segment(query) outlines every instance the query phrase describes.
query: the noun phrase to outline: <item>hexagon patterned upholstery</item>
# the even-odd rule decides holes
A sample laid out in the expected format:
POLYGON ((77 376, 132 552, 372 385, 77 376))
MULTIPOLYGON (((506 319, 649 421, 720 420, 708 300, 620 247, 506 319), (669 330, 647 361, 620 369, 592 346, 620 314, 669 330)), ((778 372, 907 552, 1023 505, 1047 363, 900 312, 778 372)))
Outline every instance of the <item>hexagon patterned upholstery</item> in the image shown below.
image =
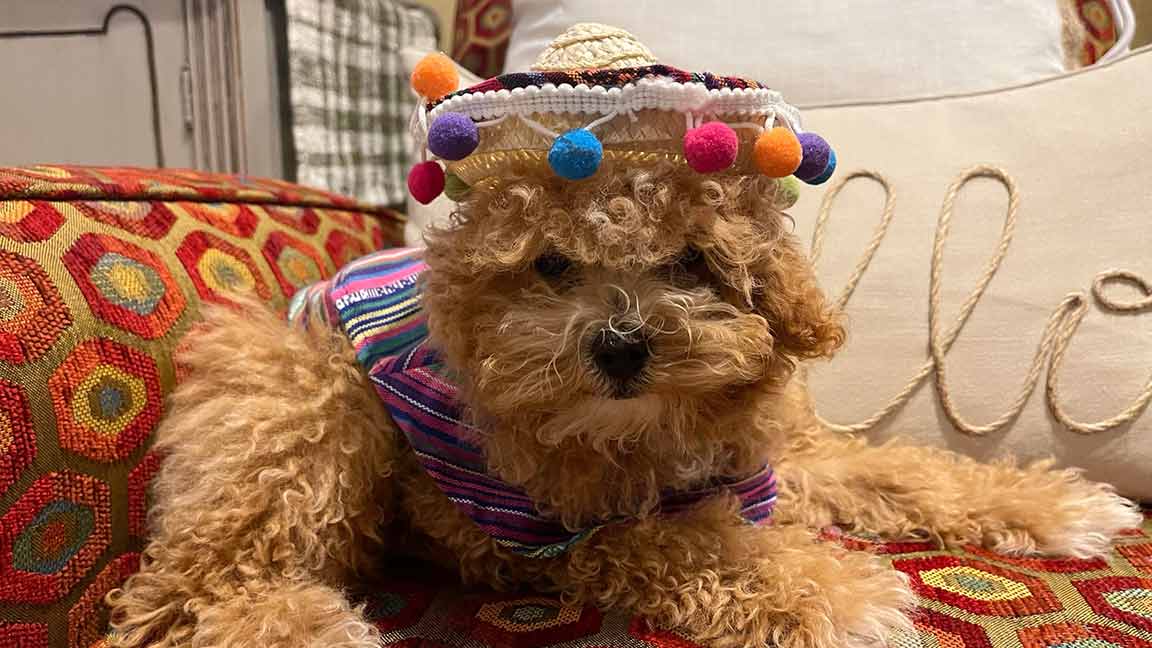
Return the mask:
POLYGON ((230 291, 245 290, 283 309, 297 288, 328 275, 351 258, 400 241, 402 220, 393 212, 365 207, 345 198, 273 180, 244 179, 195 172, 63 167, 0 169, 0 646, 86 645, 103 633, 102 596, 135 569, 145 533, 146 487, 160 462, 147 451, 167 394, 181 377, 171 353, 197 318, 201 301, 226 302, 230 291))

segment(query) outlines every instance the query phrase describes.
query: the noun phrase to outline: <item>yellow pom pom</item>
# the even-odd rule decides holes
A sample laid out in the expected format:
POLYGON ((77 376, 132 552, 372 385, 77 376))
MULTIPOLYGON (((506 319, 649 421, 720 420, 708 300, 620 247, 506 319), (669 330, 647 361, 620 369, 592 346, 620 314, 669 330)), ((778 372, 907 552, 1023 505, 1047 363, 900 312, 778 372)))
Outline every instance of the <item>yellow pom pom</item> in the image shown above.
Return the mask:
POLYGON ((803 155, 802 146, 793 132, 786 127, 778 126, 762 133, 757 139, 754 146, 753 157, 756 166, 761 173, 770 177, 780 178, 788 176, 795 172, 801 163, 803 155))
POLYGON ((414 68, 411 75, 411 86, 421 96, 430 101, 435 100, 457 90, 459 86, 459 76, 454 62, 447 56, 441 53, 433 53, 424 57, 414 68))

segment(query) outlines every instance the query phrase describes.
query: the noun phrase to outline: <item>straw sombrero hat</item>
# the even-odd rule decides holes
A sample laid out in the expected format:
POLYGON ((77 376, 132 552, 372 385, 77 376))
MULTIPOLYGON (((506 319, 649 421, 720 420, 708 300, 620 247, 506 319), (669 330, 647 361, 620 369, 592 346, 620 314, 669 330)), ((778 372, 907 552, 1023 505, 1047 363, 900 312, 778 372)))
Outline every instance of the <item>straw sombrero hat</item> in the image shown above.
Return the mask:
POLYGON ((646 47, 625 30, 584 22, 559 35, 540 55, 531 71, 504 74, 459 91, 455 65, 441 53, 422 59, 412 74, 412 87, 423 99, 413 118, 414 136, 424 161, 414 166, 409 177, 409 189, 417 200, 427 204, 447 188, 450 199, 458 199, 469 191, 493 187, 511 172, 546 167, 569 181, 581 181, 621 165, 633 166, 669 162, 684 164, 701 174, 761 175, 816 184, 824 183, 836 169, 836 156, 824 138, 802 130, 798 111, 773 90, 754 80, 685 71, 659 63, 646 47))

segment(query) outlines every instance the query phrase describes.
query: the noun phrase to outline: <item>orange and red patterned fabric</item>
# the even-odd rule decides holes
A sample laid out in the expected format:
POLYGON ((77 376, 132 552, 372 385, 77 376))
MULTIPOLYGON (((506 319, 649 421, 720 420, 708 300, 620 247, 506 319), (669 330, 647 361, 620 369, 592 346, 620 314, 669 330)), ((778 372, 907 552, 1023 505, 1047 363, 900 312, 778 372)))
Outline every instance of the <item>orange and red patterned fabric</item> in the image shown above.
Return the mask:
POLYGON ((1115 20, 1109 0, 1074 0, 1077 16, 1084 27, 1086 33, 1080 56, 1081 65, 1087 66, 1095 63, 1116 44, 1118 37, 1115 20))
POLYGON ((502 71, 512 29, 512 0, 458 0, 456 10, 452 57, 465 68, 485 79, 499 75, 502 71))
MULTIPOLYGON (((1107 560, 1009 558, 975 547, 949 552, 927 542, 883 542, 826 531, 825 539, 853 549, 877 553, 908 577, 920 599, 914 618, 916 632, 893 637, 891 648, 1152 648, 1152 513, 1141 530, 1132 530, 1107 560)), ((359 598, 383 635, 386 648, 704 648, 672 633, 653 629, 639 619, 618 613, 603 613, 591 607, 564 605, 557 597, 530 592, 500 593, 459 587, 450 576, 425 566, 399 565, 391 570, 392 578, 359 598)))
POLYGON ((103 596, 136 569, 146 533, 147 487, 160 462, 148 449, 166 397, 180 376, 171 354, 198 316, 201 302, 227 302, 232 291, 247 291, 283 309, 297 288, 328 276, 354 257, 402 242, 402 219, 390 211, 360 205, 347 198, 274 180, 240 178, 189 171, 154 171, 119 168, 35 167, 0 170, 0 647, 88 646, 104 632, 103 596))
MULTIPOLYGON (((824 539, 853 549, 877 553, 907 575, 920 600, 914 616, 916 632, 892 638, 892 648, 1152 648, 1152 516, 1150 512, 1142 529, 1129 531, 1109 558, 1092 560, 1004 557, 975 546, 948 552, 929 542, 883 542, 827 531, 824 539)), ((368 612, 383 633, 388 648, 642 648, 701 648, 675 634, 654 630, 638 619, 615 613, 603 614, 591 607, 567 606, 553 596, 530 593, 497 594, 455 587, 449 578, 430 578, 428 569, 407 568, 365 597, 368 612)))

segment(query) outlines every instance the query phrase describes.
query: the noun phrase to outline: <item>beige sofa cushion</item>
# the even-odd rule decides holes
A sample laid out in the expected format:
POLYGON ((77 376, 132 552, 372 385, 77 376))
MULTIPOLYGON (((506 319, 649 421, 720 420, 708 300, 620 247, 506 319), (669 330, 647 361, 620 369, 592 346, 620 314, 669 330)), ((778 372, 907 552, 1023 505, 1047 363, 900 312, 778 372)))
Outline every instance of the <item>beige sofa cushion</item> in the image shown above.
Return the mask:
MULTIPOLYGON (((851 334, 845 350, 832 362, 812 367, 810 380, 819 412, 830 421, 846 424, 863 421, 890 401, 929 358, 929 286, 934 234, 948 189, 966 168, 983 163, 1001 169, 1018 190, 1017 220, 1005 258, 947 357, 947 391, 959 416, 977 425, 999 419, 1019 392, 1050 316, 1070 293, 1078 294, 1088 308, 1059 373, 1059 403, 1074 420, 1094 423, 1130 408, 1152 381, 1152 289, 1133 280, 1112 282, 1100 287, 1105 299, 1132 305, 1130 312, 1108 312, 1092 295, 1092 285, 1101 272, 1120 268, 1152 281, 1152 168, 1147 157, 1152 136, 1152 49, 1144 48, 1114 63, 1032 85, 953 98, 808 109, 804 126, 825 136, 838 151, 841 182, 856 168, 877 172, 888 180, 896 198, 890 228, 847 307, 851 334)), ((1053 455, 1061 464, 1084 467, 1090 477, 1112 482, 1128 495, 1152 500, 1152 416, 1145 409, 1129 411, 1130 422, 1106 431, 1078 434, 1056 420, 1045 400, 1046 363, 1039 373, 1040 385, 1025 401, 1022 413, 999 430, 980 437, 957 430, 943 410, 934 370, 906 404, 866 433, 878 439, 903 436, 985 458, 1011 453, 1030 458, 1053 455)), ((975 178, 956 193, 950 234, 945 243, 941 273, 941 331, 948 329, 999 244, 1009 200, 1005 187, 995 179, 975 178)), ((860 177, 849 180, 832 203, 819 266, 826 287, 835 294, 852 273, 883 212, 884 192, 876 181, 860 177)), ((792 210, 800 235, 811 236, 823 197, 836 186, 836 179, 824 189, 809 189, 792 210)))

